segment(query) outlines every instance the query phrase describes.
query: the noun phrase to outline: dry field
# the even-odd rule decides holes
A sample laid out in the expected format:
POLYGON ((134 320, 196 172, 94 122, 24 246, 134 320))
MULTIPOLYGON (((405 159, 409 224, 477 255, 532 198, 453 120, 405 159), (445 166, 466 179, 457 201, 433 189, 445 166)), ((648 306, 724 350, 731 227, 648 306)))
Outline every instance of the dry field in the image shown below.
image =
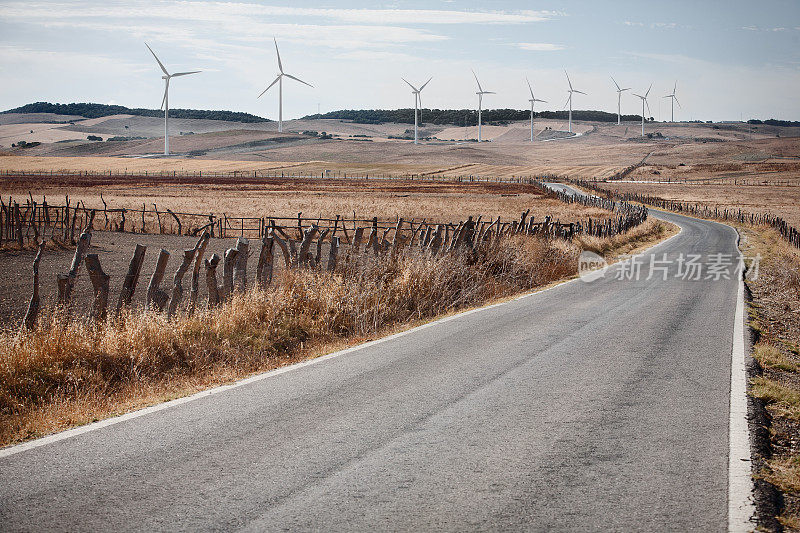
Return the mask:
POLYGON ((17 178, 0 181, 0 192, 4 197, 13 196, 22 199, 30 193, 39 200, 44 194, 51 204, 63 203, 66 193, 73 202, 84 201, 88 207, 102 209, 101 193, 109 208, 140 208, 145 202, 150 210, 154 202, 161 211, 168 208, 176 212, 225 214, 242 217, 296 217, 299 211, 306 217, 352 217, 354 210, 358 218, 377 216, 383 219, 397 217, 435 222, 451 222, 465 219, 469 215, 490 218, 518 219, 521 213, 529 208, 536 218, 547 216, 564 221, 592 218, 606 218, 609 214, 603 210, 576 205, 566 205, 555 199, 548 198, 527 185, 504 183, 401 180, 321 179, 293 179, 269 178, 226 180, 214 180, 210 183, 193 183, 189 180, 162 179, 145 181, 135 178, 124 180, 108 180, 69 178, 54 178, 50 184, 44 184, 40 178, 17 178))

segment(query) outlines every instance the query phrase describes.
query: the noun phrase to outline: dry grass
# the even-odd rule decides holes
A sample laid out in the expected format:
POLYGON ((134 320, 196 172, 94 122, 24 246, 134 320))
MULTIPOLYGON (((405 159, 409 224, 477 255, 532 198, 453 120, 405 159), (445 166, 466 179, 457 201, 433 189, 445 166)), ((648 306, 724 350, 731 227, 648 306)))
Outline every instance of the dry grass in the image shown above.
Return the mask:
POLYGON ((763 369, 763 374, 751 381, 750 394, 764 401, 772 422, 770 431, 771 447, 766 466, 758 476, 777 487, 783 494, 779 520, 787 529, 796 530, 800 520, 800 457, 796 445, 800 423, 800 360, 798 345, 800 334, 800 251, 787 244, 773 228, 741 227, 743 252, 750 256, 761 255, 757 279, 748 279, 747 284, 754 298, 750 307, 751 325, 761 338, 754 348, 753 355, 763 369))
POLYGON ((800 392, 788 386, 762 376, 752 379, 750 385, 750 394, 754 397, 758 398, 764 401, 768 404, 772 404, 776 413, 782 416, 795 420, 800 420, 800 392))
POLYGON ((753 356, 763 368, 792 372, 796 371, 800 369, 800 365, 791 360, 781 352, 779 348, 771 344, 764 342, 760 342, 754 347, 753 356))
POLYGON ((631 254, 655 241, 662 240, 675 234, 680 230, 677 225, 650 218, 648 220, 624 234, 617 235, 609 239, 582 235, 575 239, 581 249, 590 251, 600 255, 608 260, 618 256, 631 254))
MULTIPOLYGON (((435 257, 409 250, 396 257, 344 257, 334 274, 311 271, 285 271, 277 287, 238 295, 220 310, 203 311, 168 322, 161 315, 137 312, 97 326, 53 312, 42 318, 37 331, 22 334, 10 331, 0 334, 0 443, 9 444, 168 399, 325 352, 343 345, 371 338, 395 329, 539 287, 575 275, 580 248, 574 243, 519 236, 493 246, 435 257)), ((641 243, 642 234, 634 238, 641 243)))

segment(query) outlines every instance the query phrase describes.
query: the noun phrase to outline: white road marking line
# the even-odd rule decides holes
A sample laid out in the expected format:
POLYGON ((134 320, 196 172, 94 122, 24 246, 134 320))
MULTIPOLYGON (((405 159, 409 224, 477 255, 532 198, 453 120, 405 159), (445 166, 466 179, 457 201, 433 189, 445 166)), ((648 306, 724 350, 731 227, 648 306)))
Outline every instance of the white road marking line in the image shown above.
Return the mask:
POLYGON ((731 370, 729 436, 728 523, 728 531, 737 533, 751 531, 755 528, 751 520, 755 513, 753 497, 754 487, 751 471, 750 439, 748 421, 746 361, 744 319, 744 283, 743 276, 739 278, 733 333, 733 342, 731 356, 731 370))

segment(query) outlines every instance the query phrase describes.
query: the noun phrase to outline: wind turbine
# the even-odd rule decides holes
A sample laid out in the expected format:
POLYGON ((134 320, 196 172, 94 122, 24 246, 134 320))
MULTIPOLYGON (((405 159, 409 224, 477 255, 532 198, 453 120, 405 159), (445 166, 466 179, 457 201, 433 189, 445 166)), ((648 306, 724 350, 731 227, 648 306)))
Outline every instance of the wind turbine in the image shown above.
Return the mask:
POLYGON ((404 78, 400 78, 405 82, 412 88, 412 94, 414 94, 415 100, 415 107, 414 140, 414 144, 418 144, 418 113, 421 106, 421 92, 424 88, 432 79, 432 76, 429 80, 418 89, 409 82, 404 78))
POLYGON ((146 42, 145 44, 157 62, 164 74, 161 78, 165 80, 165 90, 161 106, 164 111, 165 122, 164 131, 164 155, 169 155, 169 139, 168 126, 169 110, 168 97, 169 83, 171 78, 175 77, 188 75, 201 72, 201 71, 182 72, 178 73, 170 74, 162 63, 146 42))
POLYGON ((573 93, 577 93, 586 95, 586 93, 578 90, 574 90, 566 70, 565 69, 565 74, 567 78, 569 86, 569 91, 568 89, 569 95, 568 99, 569 107, 569 133, 572 133, 571 125, 572 121, 572 99, 573 93))
POLYGON ((539 102, 546 103, 546 101, 540 99, 536 99, 532 90, 531 85, 529 81, 526 76, 526 81, 529 87, 531 98, 529 101, 531 105, 530 125, 531 131, 531 142, 535 141, 534 140, 534 131, 533 127, 534 111, 535 102, 539 102))
POLYGON ((278 48, 276 39, 274 37, 279 73, 275 80, 256 98, 259 98, 269 90, 273 86, 278 82, 279 90, 279 118, 278 131, 283 132, 282 125, 282 80, 284 76, 309 86, 310 87, 314 86, 292 75, 284 73, 278 48))
POLYGON ((618 120, 617 124, 620 125, 621 121, 621 96, 622 92, 629 90, 631 89, 629 88, 620 88, 620 87, 617 83, 612 76, 611 78, 615 85, 617 89, 618 95, 618 120))
POLYGON ((478 116, 478 125, 479 129, 478 134, 478 142, 482 142, 481 130, 482 132, 482 96, 485 94, 496 94, 493 92, 483 90, 477 77, 474 71, 472 71, 479 89, 476 93, 479 97, 478 116))
POLYGON ((631 93, 635 96, 640 98, 642 102, 642 121, 641 125, 642 131, 642 136, 646 135, 644 132, 645 112, 645 105, 647 105, 648 112, 650 112, 649 103, 647 102, 647 98, 652 87, 652 84, 651 84, 644 96, 638 95, 639 94, 631 93))
POLYGON ((663 97, 664 98, 671 98, 671 122, 674 122, 674 104, 677 103, 682 110, 682 107, 677 99, 676 94, 677 81, 676 80, 672 93, 663 97))

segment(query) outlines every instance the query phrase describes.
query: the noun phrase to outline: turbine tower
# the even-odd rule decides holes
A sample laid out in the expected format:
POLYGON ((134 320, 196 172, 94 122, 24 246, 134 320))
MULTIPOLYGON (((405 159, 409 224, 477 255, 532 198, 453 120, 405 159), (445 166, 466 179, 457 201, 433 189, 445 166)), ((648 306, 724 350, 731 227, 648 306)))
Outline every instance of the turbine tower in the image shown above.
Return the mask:
POLYGON ((671 98, 671 122, 674 122, 674 104, 677 103, 682 110, 682 107, 677 99, 676 94, 677 81, 676 80, 672 93, 663 97, 664 98, 671 98))
POLYGON ((164 74, 161 78, 165 80, 165 90, 161 106, 164 111, 164 155, 169 155, 169 135, 168 128, 169 108, 168 97, 169 83, 171 78, 175 77, 188 75, 201 72, 201 71, 182 72, 178 73, 170 74, 162 63, 147 43, 144 43, 153 56, 164 74))
POLYGON ((475 93, 478 95, 478 125, 479 129, 478 132, 478 142, 482 142, 482 96, 485 94, 496 94, 493 92, 483 90, 477 77, 473 69, 473 74, 476 80, 478 87, 478 92, 475 93))
POLYGON ((534 112, 534 107, 536 102, 546 103, 546 101, 540 99, 536 99, 532 90, 531 85, 529 81, 526 76, 526 81, 529 87, 531 98, 529 101, 531 105, 530 125, 531 131, 531 142, 535 141, 534 140, 534 130, 533 126, 534 112))
POLYGON ((617 125, 621 125, 621 96, 622 92, 629 90, 631 89, 629 88, 620 88, 620 87, 617 83, 612 76, 611 78, 615 85, 618 93, 618 120, 617 125))
POLYGON ((645 105, 647 105, 648 112, 650 112, 649 103, 647 102, 647 98, 652 87, 652 83, 643 97, 640 95, 633 93, 631 93, 635 96, 640 98, 642 102, 642 112, 641 133, 642 137, 646 134, 644 132, 645 112, 645 105))
POLYGON ((404 78, 400 78, 405 82, 412 88, 412 94, 414 94, 415 102, 415 111, 414 115, 415 120, 414 125, 414 144, 418 144, 418 114, 421 107, 421 92, 425 87, 432 79, 432 76, 429 80, 418 89, 409 82, 404 78))
POLYGON ((569 133, 572 133, 571 125, 572 123, 572 101, 573 93, 577 93, 587 95, 583 92, 578 90, 573 89, 572 84, 565 69, 565 74, 567 78, 569 86, 569 91, 568 89, 569 94, 568 98, 569 108, 569 127, 568 129, 569 133))
POLYGON ((257 98, 259 98, 269 90, 273 86, 278 82, 279 90, 279 118, 278 131, 282 133, 282 80, 284 76, 309 86, 310 87, 314 86, 292 75, 284 73, 276 39, 274 39, 279 70, 279 74, 275 79, 257 98))

